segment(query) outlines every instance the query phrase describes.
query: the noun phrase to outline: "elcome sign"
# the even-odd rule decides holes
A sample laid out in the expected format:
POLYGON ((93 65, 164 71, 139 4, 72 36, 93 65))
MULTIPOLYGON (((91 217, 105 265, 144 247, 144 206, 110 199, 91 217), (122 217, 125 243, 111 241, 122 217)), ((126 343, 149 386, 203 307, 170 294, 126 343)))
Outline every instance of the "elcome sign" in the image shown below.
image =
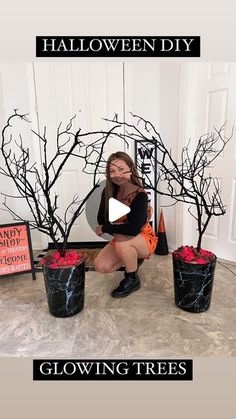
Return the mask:
POLYGON ((140 172, 145 190, 147 192, 149 199, 149 204, 153 209, 152 218, 150 219, 150 223, 156 232, 157 222, 157 195, 151 187, 152 186, 154 188, 156 184, 157 174, 157 169, 156 165, 157 157, 157 150, 156 145, 149 140, 147 141, 141 140, 143 141, 139 141, 135 140, 135 159, 136 165, 140 172))
POLYGON ((32 272, 33 278, 35 280, 35 274, 33 260, 32 249, 29 226, 27 222, 21 223, 8 224, 0 225, 0 276, 11 275, 32 272))

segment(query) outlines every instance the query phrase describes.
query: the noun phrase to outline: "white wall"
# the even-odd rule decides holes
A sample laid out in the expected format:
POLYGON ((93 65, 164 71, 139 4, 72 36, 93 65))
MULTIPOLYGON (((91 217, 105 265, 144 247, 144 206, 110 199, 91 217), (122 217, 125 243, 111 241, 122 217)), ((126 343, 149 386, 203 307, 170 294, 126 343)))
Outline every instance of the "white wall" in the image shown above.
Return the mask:
MULTIPOLYGON (((79 126, 85 129, 100 128, 100 118, 104 116, 112 117, 114 112, 118 112, 122 119, 125 111, 125 118, 129 123, 129 112, 137 113, 153 122, 165 142, 171 148, 174 158, 177 153, 179 110, 180 76, 180 63, 161 63, 157 60, 145 60, 122 63, 118 62, 110 63, 105 61, 101 62, 51 63, 44 62, 32 64, 1 64, 0 71, 0 104, 3 110, 1 114, 1 128, 14 107, 30 113, 36 130, 41 129, 47 124, 48 133, 52 139, 59 121, 64 120, 80 110, 83 110, 79 115, 79 126), (37 110, 39 123, 37 127, 37 110), (38 107, 35 107, 36 99, 38 107)), ((172 249, 176 247, 176 207, 163 208, 169 247, 172 249)), ((97 237, 81 217, 72 240, 97 240, 97 237)), ((39 248, 46 245, 40 234, 35 233, 33 235, 33 246, 39 248)), ((163 197, 157 196, 158 206, 168 205, 170 201, 163 197)), ((109 144, 107 154, 122 148, 122 145, 109 144)), ((10 222, 10 216, 3 212, 1 216, 1 222, 10 222)), ((18 202, 23 215, 27 216, 27 209, 23 204, 18 202)), ((1 190, 7 189, 9 192, 9 184, 1 185, 1 190)), ((72 165, 68 170, 70 176, 74 169, 72 165)), ((68 187, 64 189, 63 195, 68 192, 68 187)), ((128 152, 134 155, 131 147, 128 152)))
MULTIPOLYGON (((38 113, 40 129, 47 125, 48 139, 55 139, 58 126, 61 120, 64 126, 68 123, 70 118, 76 114, 73 124, 74 132, 81 127, 81 133, 86 132, 107 129, 107 125, 102 118, 107 117, 112 119, 116 111, 123 120, 123 66, 122 62, 111 63, 105 61, 101 62, 97 61, 92 63, 88 61, 77 63, 70 62, 56 63, 42 62, 34 64, 36 92, 38 108, 38 113)), ((74 195, 78 193, 79 201, 92 189, 93 176, 84 173, 82 169, 84 164, 77 157, 72 157, 65 166, 56 190, 59 196, 58 201, 61 218, 65 213, 68 203, 72 202, 74 195)), ((69 239, 71 241, 101 241, 101 238, 97 236, 87 222, 85 210, 74 224, 69 239)), ((113 152, 124 148, 123 141, 117 139, 107 143, 104 149, 103 158, 107 157, 113 152)), ((88 137, 83 140, 88 144, 96 139, 95 137, 88 137)), ((52 140, 50 149, 51 153, 55 152, 55 141, 52 140)), ((104 176, 100 175, 99 179, 104 181, 104 176)), ((93 194, 91 200, 95 199, 93 194)), ((94 212, 94 219, 97 219, 94 212)), ((94 169, 90 167, 90 172, 94 169)))
MULTIPOLYGON (((130 113, 140 116, 145 120, 150 121, 155 126, 158 132, 160 125, 160 64, 158 61, 148 60, 143 61, 134 61, 125 63, 124 68, 125 111, 125 119, 128 124, 136 125, 137 120, 130 113)), ((158 226, 159 214, 158 208, 159 204, 159 195, 149 189, 149 199, 150 204, 154 210, 156 200, 156 215, 154 211, 150 222, 154 222, 153 226, 155 227, 155 219, 158 226)), ((129 151, 126 147, 126 151, 130 153, 134 158, 134 152, 135 142, 130 140, 129 145, 129 151)))
MULTIPOLYGON (((34 111, 34 91, 32 67, 32 63, 0 63, 0 104, 1 108, 0 117, 0 125, 1 131, 6 124, 6 122, 10 115, 14 114, 14 109, 18 109, 19 114, 29 113, 32 123, 29 124, 15 120, 14 127, 14 139, 19 140, 19 133, 21 133, 24 139, 24 143, 30 150, 33 161, 39 161, 38 156, 39 154, 38 141, 34 141, 30 129, 32 127, 37 129, 34 111)), ((21 217, 25 220, 32 220, 32 216, 27 205, 23 199, 17 199, 7 198, 8 205, 13 211, 20 212, 21 217)), ((14 186, 13 182, 5 177, 0 176, 0 192, 15 196, 19 194, 14 186)), ((32 241, 35 248, 42 248, 41 235, 35 230, 31 230, 32 241)), ((0 210, 0 222, 1 224, 14 222, 12 216, 6 211, 0 210)), ((4 200, 2 193, 0 196, 0 209, 4 208, 2 204, 4 200)), ((0 165, 4 168, 4 162, 1 154, 0 157, 0 165)))
MULTIPOLYGON (((176 159, 178 154, 179 116, 180 118, 180 73, 181 67, 179 63, 162 63, 160 67, 160 122, 159 131, 164 142, 168 149, 171 149, 173 158, 176 159)), ((163 211, 164 218, 169 249, 171 250, 175 249, 177 244, 178 244, 179 238, 176 233, 176 214, 178 209, 177 206, 173 206, 173 202, 170 198, 160 195, 159 199, 160 207, 163 211)))

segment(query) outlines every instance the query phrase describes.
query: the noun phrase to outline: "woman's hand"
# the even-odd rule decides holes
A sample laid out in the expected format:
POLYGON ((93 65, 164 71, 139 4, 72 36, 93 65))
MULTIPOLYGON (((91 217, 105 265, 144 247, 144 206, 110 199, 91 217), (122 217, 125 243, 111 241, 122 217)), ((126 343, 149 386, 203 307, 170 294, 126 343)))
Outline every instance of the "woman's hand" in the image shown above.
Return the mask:
POLYGON ((101 236, 103 234, 102 230, 102 226, 99 225, 97 226, 95 231, 98 236, 101 236))

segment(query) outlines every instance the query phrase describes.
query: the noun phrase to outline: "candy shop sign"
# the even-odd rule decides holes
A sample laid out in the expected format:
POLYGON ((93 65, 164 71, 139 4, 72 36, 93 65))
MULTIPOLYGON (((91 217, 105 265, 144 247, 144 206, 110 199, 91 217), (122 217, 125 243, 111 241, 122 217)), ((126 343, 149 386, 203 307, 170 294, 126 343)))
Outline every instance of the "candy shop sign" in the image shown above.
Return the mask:
POLYGON ((27 222, 19 224, 20 223, 8 224, 0 225, 0 276, 11 275, 23 273, 32 272, 33 278, 35 280, 35 274, 33 260, 32 249, 29 226, 27 222))

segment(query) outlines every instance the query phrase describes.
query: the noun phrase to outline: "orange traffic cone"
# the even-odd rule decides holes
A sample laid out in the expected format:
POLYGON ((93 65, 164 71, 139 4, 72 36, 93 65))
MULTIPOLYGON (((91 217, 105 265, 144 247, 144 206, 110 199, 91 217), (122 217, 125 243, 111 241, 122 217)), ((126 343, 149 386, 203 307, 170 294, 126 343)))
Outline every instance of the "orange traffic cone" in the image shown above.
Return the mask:
POLYGON ((158 238, 158 242, 155 250, 155 254, 162 255, 168 255, 169 251, 168 252, 168 247, 166 233, 165 227, 164 218, 162 210, 161 209, 159 225, 158 230, 158 235, 157 233, 158 238))

